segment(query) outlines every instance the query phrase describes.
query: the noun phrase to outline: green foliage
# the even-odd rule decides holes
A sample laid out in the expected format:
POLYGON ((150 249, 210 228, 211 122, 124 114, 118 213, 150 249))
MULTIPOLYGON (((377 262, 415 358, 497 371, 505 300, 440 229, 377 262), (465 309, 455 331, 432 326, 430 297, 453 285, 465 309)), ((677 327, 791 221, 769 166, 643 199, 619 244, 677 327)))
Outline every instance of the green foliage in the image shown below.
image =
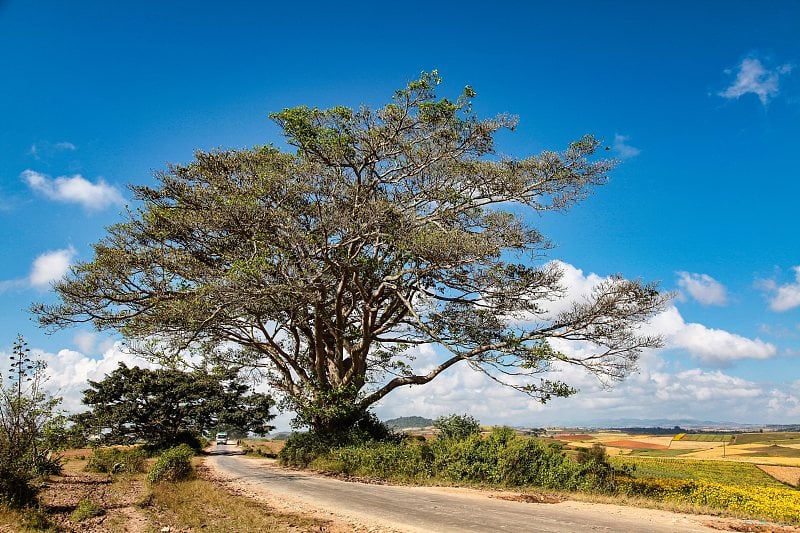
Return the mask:
POLYGON ((400 441, 401 437, 395 434, 371 413, 364 413, 356 422, 337 431, 330 431, 324 432, 316 431, 292 433, 281 450, 278 457, 282 464, 293 466, 305 467, 319 457, 324 456, 332 450, 342 447, 351 446, 357 446, 368 443, 389 442, 396 443, 400 441))
POLYGON ((91 518, 102 515, 104 512, 102 508, 88 498, 85 498, 81 500, 76 508, 70 516, 71 520, 75 522, 82 522, 91 518))
POLYGON ((96 448, 85 466, 86 471, 112 474, 125 473, 139 473, 145 471, 147 454, 142 448, 129 448, 125 449, 113 448, 96 448))
POLYGON ((17 507, 33 504, 36 498, 35 477, 60 473, 62 465, 61 459, 56 452, 65 445, 64 415, 57 409, 61 399, 53 397, 44 391, 44 385, 47 379, 45 364, 32 357, 24 339, 20 335, 14 344, 8 363, 11 377, 8 381, 0 377, 0 503, 17 507))
POLYGON ((249 388, 237 382, 235 373, 219 371, 196 371, 190 373, 168 368, 154 369, 130 368, 121 362, 118 368, 99 382, 89 381, 90 388, 84 391, 83 403, 90 407, 90 411, 76 415, 73 419, 85 434, 99 436, 104 444, 131 444, 144 441, 150 450, 159 450, 186 444, 196 449, 202 449, 201 433, 204 428, 230 428, 246 434, 249 431, 264 433, 272 428, 266 423, 274 417, 270 410, 274 403, 269 396, 261 394, 246 394, 249 388))
POLYGON ((473 417, 468 415, 462 415, 452 414, 445 416, 441 416, 434 421, 434 428, 438 430, 438 436, 442 439, 465 439, 473 435, 479 434, 481 429, 479 421, 473 417))
POLYGON ((12 508, 18 508, 26 506, 35 502, 38 490, 33 483, 33 474, 15 465, 0 462, 0 504, 12 508))
POLYGON ((167 450, 161 454, 150 471, 147 476, 147 481, 152 484, 156 483, 182 481, 190 479, 194 476, 194 469, 192 463, 192 459, 194 455, 194 451, 187 445, 182 445, 167 450))
POLYGON ((46 510, 37 505, 38 506, 30 506, 23 509, 20 514, 20 524, 25 530, 40 531, 51 531, 55 529, 54 525, 51 520, 46 510))

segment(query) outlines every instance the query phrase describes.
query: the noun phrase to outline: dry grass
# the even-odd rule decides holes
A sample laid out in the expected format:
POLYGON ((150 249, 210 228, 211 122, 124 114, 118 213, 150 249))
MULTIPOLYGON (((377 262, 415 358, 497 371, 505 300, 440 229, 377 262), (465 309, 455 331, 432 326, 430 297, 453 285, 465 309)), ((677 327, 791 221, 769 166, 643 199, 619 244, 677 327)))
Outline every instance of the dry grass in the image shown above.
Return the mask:
POLYGON ((278 441, 259 439, 245 439, 240 441, 240 445, 245 452, 245 453, 264 457, 275 457, 285 445, 285 441, 278 441))
POLYGON ((43 489, 40 498, 43 511, 38 517, 32 512, 8 510, 0 507, 0 533, 20 533, 26 531, 25 524, 43 516, 49 523, 51 531, 68 532, 119 532, 136 533, 157 532, 168 526, 172 531, 245 532, 256 531, 279 532, 305 532, 328 531, 327 522, 297 513, 279 512, 251 499, 228 492, 210 480, 202 478, 206 471, 196 462, 201 478, 181 483, 165 483, 150 487, 144 482, 145 474, 127 474, 113 475, 83 472, 90 453, 70 453, 64 467, 63 475, 52 477, 43 489), (101 514, 78 521, 74 515, 81 502, 92 502, 101 514))
POLYGON ((154 487, 145 510, 160 527, 169 527, 173 530, 199 530, 211 532, 251 532, 326 531, 328 522, 306 517, 302 514, 284 513, 278 512, 257 501, 233 495, 216 484, 204 479, 196 479, 191 481, 169 485, 163 484, 154 487))
POLYGON ((800 486, 800 468, 787 466, 761 465, 757 465, 758 467, 769 475, 782 482, 796 487, 800 486))

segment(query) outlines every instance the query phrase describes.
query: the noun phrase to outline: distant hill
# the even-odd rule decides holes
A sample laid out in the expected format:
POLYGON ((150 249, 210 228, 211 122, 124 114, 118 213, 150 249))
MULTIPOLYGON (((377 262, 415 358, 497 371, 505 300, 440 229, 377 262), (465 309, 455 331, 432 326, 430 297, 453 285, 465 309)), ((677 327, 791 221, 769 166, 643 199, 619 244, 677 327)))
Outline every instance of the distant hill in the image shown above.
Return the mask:
POLYGON ((417 416, 409 416, 405 417, 400 417, 384 421, 384 423, 391 428, 398 429, 415 428, 432 426, 435 420, 417 416))
POLYGON ((585 424, 586 427, 622 429, 641 428, 667 428, 674 429, 676 426, 682 429, 701 429, 740 430, 757 429, 765 426, 756 424, 746 424, 733 422, 689 419, 642 419, 628 418, 626 419, 596 420, 585 424))

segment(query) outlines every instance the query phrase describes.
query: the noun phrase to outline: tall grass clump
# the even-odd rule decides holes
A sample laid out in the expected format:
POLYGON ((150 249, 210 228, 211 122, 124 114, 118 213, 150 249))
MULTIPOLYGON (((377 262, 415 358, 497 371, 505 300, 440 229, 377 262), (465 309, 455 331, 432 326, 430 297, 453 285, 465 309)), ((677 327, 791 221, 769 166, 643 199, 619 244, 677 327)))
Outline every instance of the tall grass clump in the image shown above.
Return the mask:
POLYGON ((189 445, 184 444, 167 450, 161 454, 148 474, 147 481, 152 484, 164 482, 170 482, 181 481, 191 479, 194 475, 194 469, 192 463, 192 459, 194 455, 194 451, 189 445))

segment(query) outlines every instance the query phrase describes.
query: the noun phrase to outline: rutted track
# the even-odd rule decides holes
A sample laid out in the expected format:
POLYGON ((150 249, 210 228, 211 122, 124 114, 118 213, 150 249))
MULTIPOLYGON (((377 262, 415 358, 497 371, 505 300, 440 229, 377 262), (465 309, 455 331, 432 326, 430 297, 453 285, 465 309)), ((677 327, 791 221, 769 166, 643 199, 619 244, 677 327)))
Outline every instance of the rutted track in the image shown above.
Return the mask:
POLYGON ((438 488, 377 485, 343 481, 278 467, 271 461, 255 460, 232 454, 214 454, 206 460, 210 466, 248 485, 256 486, 277 498, 288 498, 338 515, 366 520, 388 528, 405 531, 448 532, 480 531, 572 533, 576 531, 651 532, 708 532, 716 530, 701 525, 704 517, 613 505, 566 502, 555 504, 532 504, 490 498, 479 491, 438 488))

